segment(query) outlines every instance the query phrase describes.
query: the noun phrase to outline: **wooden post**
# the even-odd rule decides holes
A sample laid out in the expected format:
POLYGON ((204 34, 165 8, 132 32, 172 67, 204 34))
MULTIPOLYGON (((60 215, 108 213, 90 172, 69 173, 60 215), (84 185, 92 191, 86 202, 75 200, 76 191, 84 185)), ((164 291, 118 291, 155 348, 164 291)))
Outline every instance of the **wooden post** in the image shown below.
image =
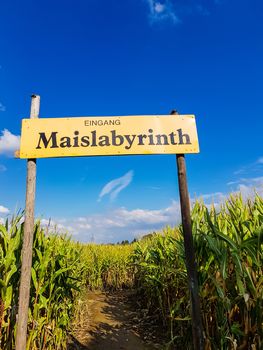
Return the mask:
MULTIPOLYGON (((36 159, 27 159, 27 171, 26 194, 25 220, 24 225, 23 247, 21 256, 22 262, 19 295, 19 299, 18 318, 16 336, 16 350, 26 350, 28 313, 30 293, 31 272, 32 262, 32 253, 34 229, 34 218, 35 196, 36 172, 36 159)), ((40 96, 32 95, 31 98, 31 107, 30 118, 38 118, 40 105, 40 96)))
MULTIPOLYGON (((193 241, 190 207, 189 195, 187 183, 185 159, 184 154, 177 154, 176 157, 177 162, 178 180, 179 185, 180 201, 182 222, 184 241, 185 254, 188 280, 191 302, 192 336, 193 334, 193 350, 204 350, 204 339, 200 304, 196 262, 195 261, 195 257, 193 241)), ((177 110, 170 113, 174 115, 178 114, 177 110)))

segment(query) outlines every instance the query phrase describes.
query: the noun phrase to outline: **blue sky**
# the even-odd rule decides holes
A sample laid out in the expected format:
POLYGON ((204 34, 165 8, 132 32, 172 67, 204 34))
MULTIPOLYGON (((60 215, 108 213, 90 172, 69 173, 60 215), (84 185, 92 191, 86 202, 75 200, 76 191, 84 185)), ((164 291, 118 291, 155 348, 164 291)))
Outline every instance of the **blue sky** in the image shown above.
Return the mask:
MULTIPOLYGON (((255 189, 263 194, 262 100, 263 63, 263 3, 259 0, 225 0, 175 1, 137 0, 115 1, 111 0, 67 1, 15 1, 1 4, 0 25, 0 218, 1 222, 16 210, 24 207, 25 193, 26 161, 13 159, 12 153, 19 145, 21 119, 29 116, 31 93, 41 95, 40 117, 165 114, 176 108, 181 114, 196 114, 201 154, 186 155, 190 195, 192 199, 202 195, 206 203, 222 201, 228 193, 240 190, 248 197, 255 189)), ((69 230, 75 239, 86 241, 93 239, 99 242, 118 241, 148 232, 179 221, 178 190, 174 155, 155 156, 96 157, 53 159, 42 159, 38 161, 37 176, 36 216, 41 218, 44 225, 50 218, 58 230, 69 230)))

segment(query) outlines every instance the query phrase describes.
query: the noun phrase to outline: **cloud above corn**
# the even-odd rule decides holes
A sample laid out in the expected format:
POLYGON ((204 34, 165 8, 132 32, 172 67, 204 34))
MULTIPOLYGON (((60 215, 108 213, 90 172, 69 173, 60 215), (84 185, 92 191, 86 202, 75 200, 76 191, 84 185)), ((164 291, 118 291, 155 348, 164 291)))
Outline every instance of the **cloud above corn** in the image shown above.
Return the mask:
MULTIPOLYGON (((179 201, 173 200, 168 207, 157 209, 152 209, 138 208, 130 210, 124 207, 121 207, 101 213, 68 219, 52 219, 49 225, 50 230, 55 228, 57 232, 63 232, 67 231, 74 236, 75 239, 83 242, 94 241, 100 243, 105 243, 121 241, 126 239, 130 240, 135 237, 139 237, 145 234, 159 230, 167 225, 174 226, 179 224, 181 220, 180 206, 179 201)), ((263 177, 241 179, 232 183, 232 190, 226 193, 218 192, 205 194, 190 199, 192 207, 197 199, 203 200, 207 207, 214 205, 216 209, 219 209, 222 203, 226 200, 230 193, 235 194, 240 192, 244 200, 254 197, 256 192, 263 197, 263 177)), ((46 220, 42 220, 42 226, 46 226, 49 222, 46 220)))
POLYGON ((82 241, 90 241, 94 236, 94 240, 101 243, 114 242, 125 239, 131 239, 131 237, 137 237, 149 232, 156 231, 167 225, 174 225, 180 223, 180 209, 179 202, 175 201, 172 201, 171 205, 166 208, 155 210, 143 209, 139 208, 130 210, 124 207, 117 208, 100 214, 88 215, 85 217, 79 217, 71 219, 54 219, 50 220, 42 219, 41 221, 42 227, 49 228, 49 232, 56 228, 56 232, 65 232, 65 227, 69 233, 73 235, 75 239, 82 241))

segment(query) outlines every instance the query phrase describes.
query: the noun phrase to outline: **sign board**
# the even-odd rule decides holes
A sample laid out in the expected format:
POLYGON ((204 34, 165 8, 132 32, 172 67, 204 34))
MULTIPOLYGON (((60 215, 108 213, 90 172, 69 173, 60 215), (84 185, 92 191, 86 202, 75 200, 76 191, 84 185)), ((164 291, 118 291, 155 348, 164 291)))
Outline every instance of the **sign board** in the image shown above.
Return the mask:
POLYGON ((193 115, 169 115, 161 116, 128 116, 94 117, 56 118, 23 119, 20 152, 19 158, 37 158, 60 157, 83 156, 111 155, 170 154, 198 153, 199 149, 195 118, 193 115))

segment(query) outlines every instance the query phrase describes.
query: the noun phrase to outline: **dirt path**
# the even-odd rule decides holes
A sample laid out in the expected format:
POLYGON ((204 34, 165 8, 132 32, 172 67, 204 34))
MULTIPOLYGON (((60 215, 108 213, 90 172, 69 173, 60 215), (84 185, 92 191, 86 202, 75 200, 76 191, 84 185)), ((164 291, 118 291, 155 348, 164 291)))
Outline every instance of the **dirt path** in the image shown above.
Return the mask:
POLYGON ((89 292, 87 296, 87 305, 83 307, 83 322, 77 326, 75 333, 76 335, 72 343, 69 347, 69 350, 121 350, 139 350, 162 349, 164 348, 160 345, 153 344, 153 338, 150 343, 148 336, 139 334, 137 325, 140 321, 135 317, 138 317, 136 311, 132 310, 127 301, 127 292, 123 292, 109 295, 101 292, 89 292))

